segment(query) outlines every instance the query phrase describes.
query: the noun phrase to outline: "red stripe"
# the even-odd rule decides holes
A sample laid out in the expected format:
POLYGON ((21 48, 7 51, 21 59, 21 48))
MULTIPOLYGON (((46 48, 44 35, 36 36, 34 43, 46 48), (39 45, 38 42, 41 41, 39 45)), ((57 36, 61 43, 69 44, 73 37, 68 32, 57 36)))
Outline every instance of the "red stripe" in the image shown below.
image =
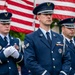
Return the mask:
POLYGON ((53 18, 63 19, 68 18, 75 17, 73 16, 69 16, 62 14, 64 15, 57 14, 53 14, 53 18))
POLYGON ((56 0, 59 1, 64 2, 68 2, 75 3, 75 0, 56 0))
POLYGON ((34 6, 34 2, 31 2, 27 0, 23 0, 24 2, 30 5, 34 6))
POLYGON ((33 7, 32 7, 25 5, 18 3, 10 0, 6 2, 9 4, 15 6, 26 9, 33 10, 33 7))
POLYGON ((62 10, 71 11, 75 12, 75 8, 64 6, 55 6, 55 9, 58 10, 62 10))
POLYGON ((34 31, 29 30, 16 27, 15 26, 11 26, 11 30, 18 32, 21 32, 27 34, 32 32, 34 31))
POLYGON ((20 11, 22 12, 17 11, 17 9, 15 10, 10 9, 12 8, 8 8, 7 11, 12 12, 14 14, 21 15, 19 16, 24 16, 29 18, 33 18, 33 15, 27 13, 20 11))
POLYGON ((20 23, 25 25, 32 26, 32 22, 23 20, 16 18, 12 18, 12 22, 13 21, 20 24, 20 23))
MULTIPOLYGON (((12 18, 12 21, 17 23, 25 25, 32 26, 33 23, 29 21, 23 20, 16 18, 12 18)), ((39 27, 39 24, 36 24, 36 27, 39 27)))
POLYGON ((0 5, 0 10, 1 10, 5 9, 5 6, 0 5))

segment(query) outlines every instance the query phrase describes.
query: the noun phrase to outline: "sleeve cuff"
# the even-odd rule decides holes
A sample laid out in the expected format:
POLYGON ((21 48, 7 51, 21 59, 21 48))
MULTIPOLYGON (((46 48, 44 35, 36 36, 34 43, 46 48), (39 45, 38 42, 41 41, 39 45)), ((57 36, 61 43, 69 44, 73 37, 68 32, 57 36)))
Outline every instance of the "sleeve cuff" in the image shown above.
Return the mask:
POLYGON ((64 71, 60 71, 60 73, 64 74, 62 75, 67 75, 64 71))
POLYGON ((45 75, 47 71, 46 69, 42 74, 43 75, 45 75))

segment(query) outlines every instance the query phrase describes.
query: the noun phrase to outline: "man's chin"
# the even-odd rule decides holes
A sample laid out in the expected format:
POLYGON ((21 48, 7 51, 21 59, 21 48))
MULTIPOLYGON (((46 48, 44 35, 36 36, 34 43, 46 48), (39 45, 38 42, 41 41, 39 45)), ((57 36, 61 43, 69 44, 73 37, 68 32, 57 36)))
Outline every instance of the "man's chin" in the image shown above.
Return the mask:
POLYGON ((50 26, 50 24, 46 24, 46 26, 50 26))

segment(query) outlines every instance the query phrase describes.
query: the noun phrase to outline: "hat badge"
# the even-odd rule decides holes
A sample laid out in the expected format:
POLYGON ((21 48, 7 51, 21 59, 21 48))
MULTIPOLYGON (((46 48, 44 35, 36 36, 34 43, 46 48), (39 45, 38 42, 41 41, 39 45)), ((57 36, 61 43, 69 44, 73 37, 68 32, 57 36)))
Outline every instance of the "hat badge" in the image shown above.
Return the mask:
POLYGON ((50 3, 47 3, 47 6, 50 6, 50 3))
POLYGON ((6 18, 8 15, 8 13, 5 13, 6 18))

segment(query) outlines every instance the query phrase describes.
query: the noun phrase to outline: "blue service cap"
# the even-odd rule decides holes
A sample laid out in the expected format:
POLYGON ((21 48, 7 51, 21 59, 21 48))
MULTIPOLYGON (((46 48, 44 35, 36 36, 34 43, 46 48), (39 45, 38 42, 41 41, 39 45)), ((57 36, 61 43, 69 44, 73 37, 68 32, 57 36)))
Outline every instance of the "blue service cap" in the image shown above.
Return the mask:
POLYGON ((0 15, 0 23, 10 23, 12 15, 10 12, 1 12, 0 15))
POLYGON ((46 14, 52 14, 54 9, 54 4, 50 2, 47 2, 43 3, 34 8, 33 13, 34 14, 36 15, 41 13, 46 14))
POLYGON ((68 18, 66 19, 60 20, 58 24, 60 24, 62 26, 66 26, 68 28, 75 28, 75 18, 68 18))

